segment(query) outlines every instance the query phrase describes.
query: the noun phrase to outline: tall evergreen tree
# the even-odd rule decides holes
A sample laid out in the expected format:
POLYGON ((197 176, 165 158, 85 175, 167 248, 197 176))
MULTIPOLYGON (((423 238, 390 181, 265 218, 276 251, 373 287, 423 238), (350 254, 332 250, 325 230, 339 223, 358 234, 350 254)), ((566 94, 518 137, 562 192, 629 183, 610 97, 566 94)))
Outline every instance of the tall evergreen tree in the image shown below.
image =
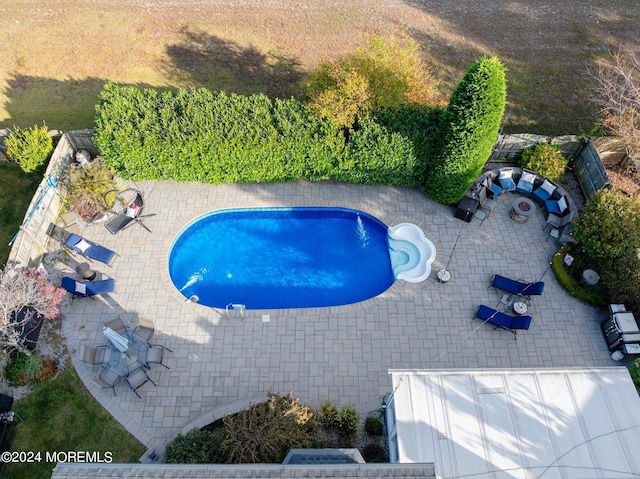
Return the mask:
POLYGON ((506 103, 506 88, 505 69, 499 59, 492 57, 479 60, 470 67, 452 94, 449 104, 443 116, 437 142, 436 155, 429 167, 425 191, 432 199, 447 204, 455 203, 461 199, 467 189, 479 175, 497 139, 506 103))

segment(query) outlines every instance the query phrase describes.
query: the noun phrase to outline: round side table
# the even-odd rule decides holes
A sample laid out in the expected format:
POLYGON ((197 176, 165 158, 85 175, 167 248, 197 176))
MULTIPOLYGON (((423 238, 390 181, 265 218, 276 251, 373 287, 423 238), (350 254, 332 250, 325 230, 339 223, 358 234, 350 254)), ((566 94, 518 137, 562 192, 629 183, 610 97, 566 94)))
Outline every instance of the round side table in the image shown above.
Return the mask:
POLYGON ((524 302, 519 301, 521 302, 514 302, 513 305, 513 309, 516 314, 521 315, 526 313, 528 309, 527 304, 524 302))
POLYGON ((444 283, 449 281, 451 278, 451 274, 450 272, 443 268, 437 272, 437 277, 439 281, 444 283))
POLYGON ((90 270, 90 265, 87 263, 81 263, 76 267, 76 271, 82 278, 83 279, 88 281, 92 281, 96 278, 97 272, 91 269, 90 270))

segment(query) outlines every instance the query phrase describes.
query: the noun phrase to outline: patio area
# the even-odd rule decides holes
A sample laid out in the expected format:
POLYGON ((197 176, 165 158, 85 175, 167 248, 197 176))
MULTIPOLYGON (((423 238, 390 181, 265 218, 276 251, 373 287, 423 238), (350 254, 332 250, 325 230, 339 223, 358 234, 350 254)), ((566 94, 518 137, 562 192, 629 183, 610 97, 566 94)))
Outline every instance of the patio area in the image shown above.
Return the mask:
MULTIPOLYGON (((118 255, 110 265, 92 263, 99 276, 115 278, 115 292, 93 300, 85 298, 65 302, 63 328, 76 370, 91 392, 113 416, 150 449, 162 454, 165 444, 177 434, 246 408, 250 403, 265 400, 268 392, 292 393, 313 407, 329 401, 339 405, 354 405, 362 414, 380 408, 382 397, 392 389, 388 369, 596 367, 614 365, 598 326, 606 314, 569 297, 556 281, 549 264, 559 245, 546 235, 544 213, 539 208, 526 224, 518 224, 509 217, 514 193, 501 194, 492 213, 482 224, 477 220, 467 223, 454 218, 454 208, 435 203, 416 190, 395 187, 355 186, 329 182, 315 183, 225 185, 219 186, 163 182, 140 185, 145 194, 146 213, 156 214, 143 221, 152 233, 135 224, 114 236, 101 224, 93 224, 81 232, 85 238, 115 251, 118 255), (176 233, 198 214, 217 209, 239 206, 345 206, 369 213, 391 226, 404 222, 416 223, 436 246, 437 254, 429 280, 415 284, 399 281, 379 297, 353 305, 321 309, 245 311, 243 318, 187 302, 172 284, 167 273, 167 252, 176 233), (141 400, 128 388, 117 387, 117 396, 92 384, 95 371, 79 359, 80 345, 103 344, 102 322, 118 314, 130 328, 136 326, 140 315, 154 320, 156 331, 152 341, 172 348, 163 362, 171 368, 153 367, 149 374, 157 385, 139 389, 141 400), (528 281, 545 281, 544 295, 534 297, 527 313, 534 317, 529 330, 520 332, 516 341, 511 333, 473 319, 479 304, 496 307, 503 292, 489 286, 493 273, 528 281), (447 264, 452 280, 439 284, 435 273, 447 264)), ((61 274, 75 277, 75 257, 69 259, 61 274)))

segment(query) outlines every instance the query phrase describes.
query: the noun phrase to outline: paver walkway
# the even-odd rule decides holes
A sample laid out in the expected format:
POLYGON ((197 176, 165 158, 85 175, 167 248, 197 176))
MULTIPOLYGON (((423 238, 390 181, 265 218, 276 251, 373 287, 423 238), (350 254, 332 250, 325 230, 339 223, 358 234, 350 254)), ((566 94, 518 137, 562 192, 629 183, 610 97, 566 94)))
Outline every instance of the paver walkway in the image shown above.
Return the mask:
MULTIPOLYGON (((544 214, 539 210, 527 224, 517 224, 508 217, 514 194, 503 194, 489 219, 468 224, 453 217, 453 208, 434 203, 417 190, 392 187, 353 186, 337 183, 309 183, 213 186, 162 182, 145 184, 147 212, 156 214, 145 221, 152 234, 135 225, 113 237, 101 224, 89 226, 83 233, 86 237, 119 253, 112 266, 94 265, 103 274, 116 279, 116 292, 100 300, 80 299, 65 307, 64 331, 79 376, 106 409, 149 448, 159 450, 180 431, 205 424, 228 413, 243 409, 251 402, 264 400, 269 391, 293 394, 314 407, 330 401, 338 405, 353 405, 363 413, 380 408, 381 397, 390 391, 391 383, 387 370, 393 368, 488 368, 613 366, 598 326, 604 314, 571 298, 561 289, 548 265, 557 248, 553 239, 546 240, 544 214), (167 254, 172 240, 181 227, 201 213, 220 208, 279 205, 310 205, 351 207, 370 213, 391 226, 404 221, 418 224, 438 248, 431 278, 420 284, 397 283, 381 296, 361 304, 325 309, 270 311, 248 311, 245 319, 228 319, 215 310, 186 302, 167 277, 167 254), (78 359, 79 344, 103 344, 101 322, 118 313, 131 327, 136 325, 138 315, 154 319, 157 330, 153 340, 173 349, 165 361, 170 370, 155 366, 150 373, 158 388, 148 383, 140 391, 142 400, 126 388, 118 387, 117 398, 90 383, 95 372, 78 359), (493 273, 526 280, 545 280, 545 295, 534 298, 530 310, 533 320, 531 330, 521 332, 515 342, 512 334, 473 319, 478 304, 496 305, 502 293, 488 286, 493 273), (435 272, 446 264, 459 235, 459 241, 449 265, 453 280, 443 285, 434 280, 435 272), (263 322, 263 313, 270 313, 270 322, 263 322)), ((74 259, 69 259, 67 273, 74 271, 74 259)))

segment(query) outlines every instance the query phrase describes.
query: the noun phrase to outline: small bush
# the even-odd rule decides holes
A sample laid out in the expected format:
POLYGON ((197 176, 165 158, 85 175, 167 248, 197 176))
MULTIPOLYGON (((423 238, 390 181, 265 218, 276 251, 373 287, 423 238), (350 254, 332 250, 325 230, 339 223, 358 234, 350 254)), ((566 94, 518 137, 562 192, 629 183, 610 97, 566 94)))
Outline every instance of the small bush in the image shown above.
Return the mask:
POLYGON ((18 127, 14 127, 5 142, 9 156, 13 158, 24 172, 29 173, 38 170, 49 158, 53 151, 53 143, 52 138, 48 135, 46 126, 44 123, 42 127, 35 126, 27 130, 24 130, 18 127))
POLYGON ((519 164, 520 167, 534 171, 540 175, 558 183, 562 179, 569 161, 563 156, 558 146, 547 143, 540 143, 533 147, 527 148, 523 151, 519 164))
POLYGON ((38 380, 41 374, 43 366, 43 358, 39 356, 31 355, 23 353, 19 353, 10 362, 6 370, 6 379, 14 386, 24 386, 32 383, 38 380))
POLYGON ((325 428, 332 431, 338 431, 340 428, 340 415, 339 411, 336 406, 331 403, 326 403, 321 406, 320 419, 320 424, 325 428))
POLYGON ((193 429, 185 435, 179 434, 170 442, 166 445, 166 462, 180 464, 198 464, 219 462, 220 437, 209 432, 197 429, 193 429))
POLYGON ((365 431, 369 436, 376 437, 383 435, 384 430, 382 422, 378 418, 372 417, 367 417, 365 421, 365 431))
POLYGON ((95 160, 85 166, 70 167, 63 181, 63 183, 66 193, 64 200, 64 206, 68 209, 72 209, 86 220, 93 220, 101 214, 105 212, 108 208, 104 200, 104 194, 117 187, 113 171, 100 160, 95 160))
POLYGON ((370 443, 365 446, 362 451, 362 455, 367 463, 383 463, 388 461, 388 457, 384 448, 378 444, 370 443))
POLYGON ((341 437, 348 438, 354 438, 357 434, 359 419, 359 415, 355 408, 349 406, 345 406, 342 410, 340 414, 340 420, 339 433, 341 437))
POLYGON ((438 83, 431 75, 423 63, 419 44, 407 36, 398 38, 370 35, 365 38, 364 45, 357 48, 342 59, 332 63, 324 63, 309 75, 305 86, 309 99, 309 106, 320 118, 328 118, 338 126, 351 128, 357 120, 366 116, 370 111, 375 110, 401 107, 410 104, 435 105, 438 94, 438 83))
POLYGON ((268 401, 256 404, 249 409, 224 418, 224 425, 227 433, 222 445, 229 463, 281 463, 291 448, 307 448, 314 447, 316 443, 314 438, 315 430, 314 412, 311 408, 301 403, 290 394, 286 396, 282 396, 276 393, 270 393, 268 401))

